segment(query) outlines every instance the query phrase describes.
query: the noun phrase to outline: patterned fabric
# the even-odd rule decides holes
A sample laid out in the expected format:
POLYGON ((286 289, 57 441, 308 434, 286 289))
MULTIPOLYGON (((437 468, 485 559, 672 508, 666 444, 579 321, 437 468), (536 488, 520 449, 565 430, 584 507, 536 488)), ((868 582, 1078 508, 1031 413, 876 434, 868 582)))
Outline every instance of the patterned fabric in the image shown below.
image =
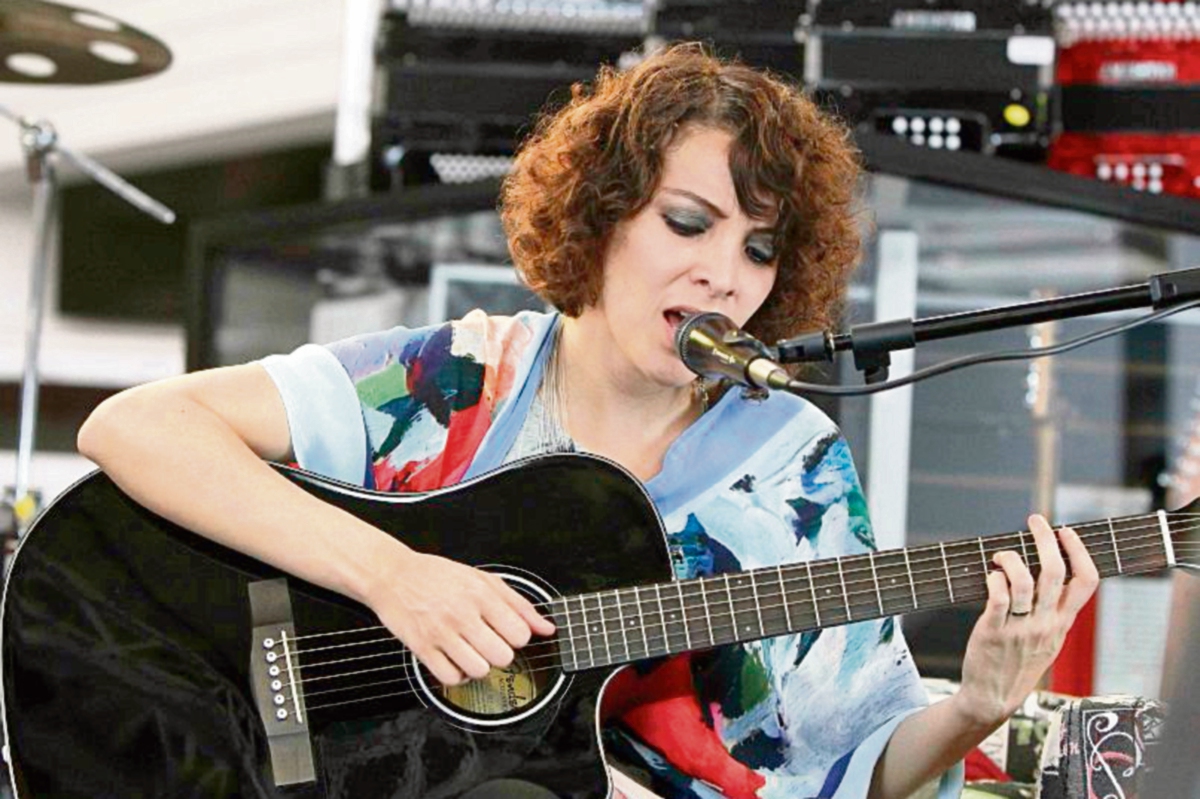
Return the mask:
POLYGON ((519 360, 533 339, 529 328, 515 319, 493 318, 476 312, 455 325, 436 326, 402 335, 361 336, 338 343, 330 348, 349 374, 360 401, 370 449, 371 487, 382 491, 428 491, 460 481, 492 423, 497 404, 510 394, 519 360))
MULTIPOLYGON (((649 780, 656 791, 668 797, 758 797, 774 799, 866 797, 874 766, 896 724, 928 702, 902 637, 892 619, 858 623, 667 659, 620 671, 605 696, 605 740, 609 754, 649 780)), ((357 472, 369 486, 388 491, 424 491, 485 472, 502 464, 517 440, 536 395, 557 315, 529 314, 501 319, 476 312, 455 323, 417 330, 397 329, 263 361, 284 399, 300 466, 346 479, 357 472), (360 412, 364 434, 324 440, 322 429, 342 429, 321 414, 360 412), (350 457, 361 447, 361 464, 350 457)), ((865 503, 846 443, 828 418, 810 404, 783 392, 755 400, 732 390, 678 438, 665 454, 662 471, 645 484, 664 521, 677 577, 685 578, 864 552, 875 547, 865 503)), ((938 795, 944 799, 959 795, 960 767, 944 777, 938 795)))
POLYGON ((1146 772, 1146 748, 1158 742, 1164 719, 1163 706, 1155 700, 1126 696, 1101 697, 1074 699, 1061 709, 1050 730, 1042 757, 1042 772, 1039 784, 1038 799, 1138 799, 1146 772))

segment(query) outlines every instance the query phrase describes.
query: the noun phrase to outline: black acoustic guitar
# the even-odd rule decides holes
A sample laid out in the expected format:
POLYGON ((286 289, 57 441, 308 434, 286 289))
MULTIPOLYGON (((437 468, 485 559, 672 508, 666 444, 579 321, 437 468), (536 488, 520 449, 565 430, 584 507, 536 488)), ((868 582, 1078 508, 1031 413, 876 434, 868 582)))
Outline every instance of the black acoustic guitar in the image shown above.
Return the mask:
MULTIPOLYGON (((28 531, 12 563, 4 597, 0 643, 7 756, 18 799, 301 797, 369 799, 604 798, 610 787, 598 737, 598 698, 616 668, 632 661, 981 599, 993 552, 1014 548, 1037 566, 1032 536, 1018 533, 681 581, 671 581, 670 555, 660 519, 640 483, 612 463, 584 455, 554 455, 524 461, 450 489, 419 495, 383 495, 280 467, 300 487, 384 529, 418 550, 436 553, 498 573, 553 617, 558 632, 523 649, 514 665, 460 687, 442 688, 365 608, 179 528, 134 503, 99 472, 86 477, 53 503, 28 531)), ((1182 512, 1120 518, 1076 526, 1105 577, 1194 563, 1195 545, 1181 541, 1196 521, 1195 502, 1182 512)))

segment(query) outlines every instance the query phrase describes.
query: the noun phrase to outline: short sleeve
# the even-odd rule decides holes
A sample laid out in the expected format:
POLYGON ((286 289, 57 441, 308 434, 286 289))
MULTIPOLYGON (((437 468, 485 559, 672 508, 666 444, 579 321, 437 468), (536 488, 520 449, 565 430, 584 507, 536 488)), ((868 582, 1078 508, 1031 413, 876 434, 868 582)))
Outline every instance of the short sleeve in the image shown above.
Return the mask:
POLYGON ((276 382, 287 409, 294 450, 301 467, 384 492, 418 492, 438 489, 462 480, 499 420, 504 417, 533 362, 552 316, 522 313, 514 317, 490 316, 475 310, 457 321, 417 328, 398 327, 346 339, 324 346, 307 345, 286 356, 273 356, 261 362, 276 382))
POLYGON ((316 345, 305 345, 287 355, 274 355, 259 361, 278 389, 286 411, 294 456, 300 467, 341 481, 362 485, 367 473, 367 442, 361 407, 353 384, 345 369, 329 349, 316 345))

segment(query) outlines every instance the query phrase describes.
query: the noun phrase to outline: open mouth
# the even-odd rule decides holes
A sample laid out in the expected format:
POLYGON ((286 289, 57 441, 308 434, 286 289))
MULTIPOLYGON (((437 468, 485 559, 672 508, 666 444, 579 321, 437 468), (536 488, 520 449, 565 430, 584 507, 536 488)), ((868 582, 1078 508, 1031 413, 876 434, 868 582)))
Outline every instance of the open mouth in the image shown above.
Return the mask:
POLYGON ((672 328, 678 328, 687 318, 699 312, 698 310, 688 307, 669 308, 662 314, 672 328))

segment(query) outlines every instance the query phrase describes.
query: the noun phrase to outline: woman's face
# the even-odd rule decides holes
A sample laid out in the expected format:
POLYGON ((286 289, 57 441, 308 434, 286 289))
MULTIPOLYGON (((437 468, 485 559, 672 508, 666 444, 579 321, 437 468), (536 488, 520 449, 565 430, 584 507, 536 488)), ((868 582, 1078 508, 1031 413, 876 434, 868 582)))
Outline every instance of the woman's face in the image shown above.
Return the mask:
POLYGON ((604 281, 600 300, 581 315, 606 330, 612 347, 647 378, 661 385, 682 386, 696 377, 679 360, 674 347, 675 330, 688 313, 717 311, 743 327, 768 296, 776 277, 777 254, 773 250, 773 219, 751 219, 739 207, 728 163, 733 136, 718 129, 697 127, 683 129, 665 154, 660 184, 649 202, 639 213, 615 226, 604 261, 604 281))

